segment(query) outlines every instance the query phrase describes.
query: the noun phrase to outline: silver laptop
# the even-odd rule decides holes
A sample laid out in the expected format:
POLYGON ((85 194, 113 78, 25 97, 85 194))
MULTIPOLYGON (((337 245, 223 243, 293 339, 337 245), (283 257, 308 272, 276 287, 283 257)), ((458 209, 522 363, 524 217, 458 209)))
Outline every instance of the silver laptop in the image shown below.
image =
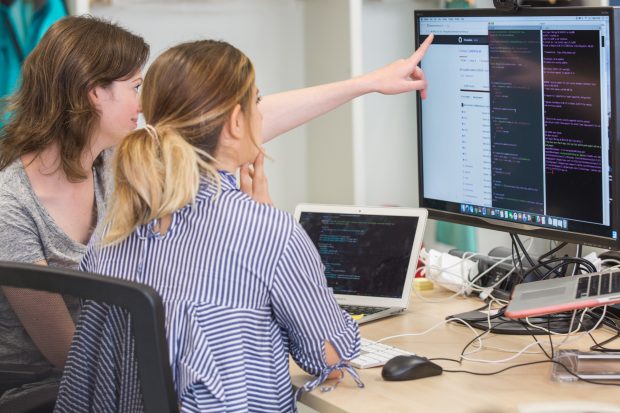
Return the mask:
POLYGON ((302 204, 297 206, 295 216, 305 230, 316 247, 323 263, 328 286, 332 289, 339 304, 352 315, 359 324, 401 312, 407 309, 427 217, 427 211, 422 209, 383 207, 368 207, 302 204))
POLYGON ((505 313, 508 318, 522 318, 606 305, 620 303, 620 270, 606 271, 598 273, 531 282, 517 285, 514 290, 509 304, 505 313))

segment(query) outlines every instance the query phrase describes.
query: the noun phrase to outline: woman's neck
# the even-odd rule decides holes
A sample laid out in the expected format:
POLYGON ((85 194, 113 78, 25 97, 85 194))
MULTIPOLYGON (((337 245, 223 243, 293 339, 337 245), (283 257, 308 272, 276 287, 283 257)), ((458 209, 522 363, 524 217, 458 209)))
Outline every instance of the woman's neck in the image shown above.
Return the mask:
POLYGON ((240 166, 235 158, 227 155, 226 153, 219 152, 213 157, 217 160, 214 165, 218 170, 228 172, 234 175, 240 166))
MULTIPOLYGON (((21 157, 22 162, 26 168, 36 171, 40 175, 52 177, 63 181, 67 179, 61 163, 60 148, 57 143, 53 143, 38 153, 33 152, 25 154, 21 157)), ((86 176, 91 175, 94 162, 99 155, 101 151, 96 151, 89 149, 85 149, 80 158, 80 163, 86 176)))

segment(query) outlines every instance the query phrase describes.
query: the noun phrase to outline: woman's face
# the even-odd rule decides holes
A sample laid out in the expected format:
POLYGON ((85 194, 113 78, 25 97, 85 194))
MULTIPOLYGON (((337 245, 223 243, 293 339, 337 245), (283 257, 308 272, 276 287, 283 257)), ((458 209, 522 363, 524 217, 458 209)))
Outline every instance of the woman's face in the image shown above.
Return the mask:
POLYGON ((114 146, 121 142, 123 138, 136 129, 141 108, 139 98, 139 89, 143 80, 141 71, 139 70, 128 78, 123 80, 117 80, 105 88, 101 87, 95 88, 96 98, 96 106, 100 114, 100 122, 97 137, 102 140, 101 145, 105 148, 114 146))

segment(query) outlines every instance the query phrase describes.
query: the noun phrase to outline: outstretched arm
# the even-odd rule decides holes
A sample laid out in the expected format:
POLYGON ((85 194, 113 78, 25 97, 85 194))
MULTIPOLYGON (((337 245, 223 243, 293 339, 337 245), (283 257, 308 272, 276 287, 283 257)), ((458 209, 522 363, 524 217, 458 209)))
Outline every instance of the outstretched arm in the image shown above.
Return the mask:
POLYGON ((270 95, 263 98, 260 105, 260 109, 263 116, 263 142, 266 142, 284 133, 340 106, 359 96, 373 92, 377 92, 388 95, 420 90, 422 98, 426 98, 426 88, 427 84, 423 71, 418 65, 433 39, 433 35, 429 35, 419 48, 407 59, 401 59, 379 69, 351 79, 327 84, 270 95))

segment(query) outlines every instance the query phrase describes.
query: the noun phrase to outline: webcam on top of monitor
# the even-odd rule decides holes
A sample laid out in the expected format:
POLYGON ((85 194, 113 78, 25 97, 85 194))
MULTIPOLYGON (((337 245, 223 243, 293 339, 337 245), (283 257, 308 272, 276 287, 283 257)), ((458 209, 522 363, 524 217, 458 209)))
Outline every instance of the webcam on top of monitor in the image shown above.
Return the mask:
POLYGON ((499 10, 509 12, 513 12, 519 9, 519 0, 493 0, 494 7, 499 10))

